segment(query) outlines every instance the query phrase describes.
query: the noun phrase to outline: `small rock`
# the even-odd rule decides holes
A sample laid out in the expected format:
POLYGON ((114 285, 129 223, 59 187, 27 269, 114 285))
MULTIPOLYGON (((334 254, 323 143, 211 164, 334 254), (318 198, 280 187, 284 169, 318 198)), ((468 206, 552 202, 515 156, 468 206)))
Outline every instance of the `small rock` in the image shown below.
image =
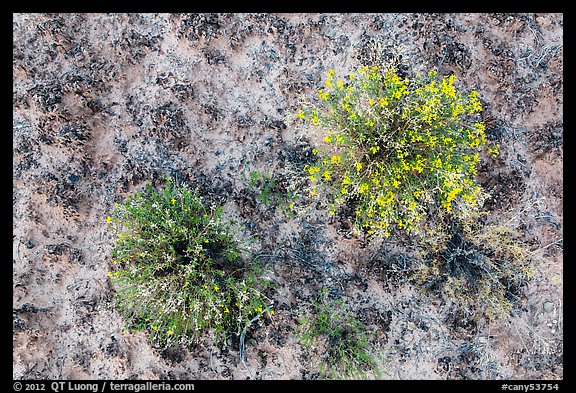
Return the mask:
POLYGON ((549 312, 553 311, 554 305, 552 302, 546 301, 545 303, 544 301, 543 307, 544 311, 549 312))
POLYGON ((416 328, 417 328, 415 323, 411 321, 409 321, 408 320, 407 325, 408 330, 412 330, 410 331, 416 330, 416 328))
POLYGON ((251 346, 255 346, 259 343, 253 338, 252 337, 249 341, 249 343, 251 346))
POLYGON ((487 337, 481 336, 480 335, 477 340, 479 344, 487 344, 488 342, 488 341, 487 337))
POLYGON ((551 22, 550 18, 541 16, 540 16, 536 18, 536 20, 542 27, 546 27, 550 25, 551 23, 551 22))

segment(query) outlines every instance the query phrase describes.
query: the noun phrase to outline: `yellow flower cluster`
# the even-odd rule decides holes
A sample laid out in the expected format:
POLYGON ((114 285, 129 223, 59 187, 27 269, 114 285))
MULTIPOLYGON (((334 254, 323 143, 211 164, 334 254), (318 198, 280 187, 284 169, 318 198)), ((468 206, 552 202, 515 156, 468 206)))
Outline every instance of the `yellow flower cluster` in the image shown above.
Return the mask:
MULTIPOLYGON (((317 159, 315 165, 305 167, 312 181, 310 195, 331 195, 330 214, 335 214, 337 208, 351 198, 357 200, 355 229, 359 232, 389 236, 394 226, 404 230, 416 230, 431 202, 451 213, 455 203, 476 204, 479 187, 473 180, 480 153, 488 142, 485 133, 486 126, 474 115, 483 110, 476 90, 466 95, 457 91, 454 75, 441 78, 433 71, 424 76, 419 74, 412 80, 400 77, 394 68, 383 69, 376 66, 363 66, 345 80, 337 78, 334 70, 329 70, 324 89, 317 91, 320 101, 298 112, 298 116, 313 125, 319 125, 330 130, 324 137, 325 147, 312 150, 317 159)), ((489 152, 497 155, 497 148, 490 148, 489 152)))

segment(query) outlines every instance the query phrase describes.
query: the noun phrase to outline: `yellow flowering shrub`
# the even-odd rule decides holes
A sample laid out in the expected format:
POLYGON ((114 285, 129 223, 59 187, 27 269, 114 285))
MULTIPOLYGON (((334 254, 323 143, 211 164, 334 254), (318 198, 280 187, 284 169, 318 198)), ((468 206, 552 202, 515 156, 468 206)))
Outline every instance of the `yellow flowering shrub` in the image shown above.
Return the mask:
MULTIPOLYGON (((310 195, 328 197, 330 215, 345 203, 352 202, 355 207, 355 232, 388 237, 395 228, 417 232, 419 224, 432 208, 450 213, 459 206, 476 206, 480 187, 474 180, 480 155, 489 143, 485 134, 485 126, 479 115, 482 109, 477 92, 462 93, 456 89, 454 75, 441 78, 434 71, 411 79, 400 77, 394 68, 363 67, 343 79, 338 79, 333 69, 328 72, 324 88, 319 90, 317 99, 307 100, 297 112, 297 118, 305 124, 325 130, 323 145, 315 147, 316 163, 304 166, 310 185, 310 195)), ((497 146, 491 146, 489 151, 497 155, 497 146)))

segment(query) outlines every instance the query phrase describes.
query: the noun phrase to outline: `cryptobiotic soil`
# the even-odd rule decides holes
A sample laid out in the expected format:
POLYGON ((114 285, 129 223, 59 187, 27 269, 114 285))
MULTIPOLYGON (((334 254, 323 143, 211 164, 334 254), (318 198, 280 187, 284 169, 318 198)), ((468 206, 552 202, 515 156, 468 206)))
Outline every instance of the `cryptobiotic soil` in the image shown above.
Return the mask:
POLYGON ((310 311, 310 305, 324 286, 341 294, 369 332, 374 333, 373 347, 384 379, 562 379, 563 371, 563 14, 244 14, 13 14, 13 379, 316 379, 319 351, 305 354, 295 332, 299 317, 310 311), (285 121, 302 94, 313 95, 330 67, 340 75, 391 56, 400 56, 405 70, 439 70, 441 74, 455 73, 460 86, 480 91, 488 134, 502 146, 496 165, 480 166, 478 180, 492 197, 486 206, 495 216, 516 211, 535 257, 535 278, 523 289, 521 300, 509 318, 501 321, 467 320, 445 299, 426 298, 405 279, 411 263, 394 238, 380 245, 367 245, 350 235, 345 217, 329 222, 324 212, 289 220, 276 206, 263 204, 243 176, 254 170, 271 173, 301 159, 323 137, 311 130, 308 135, 285 121), (104 221, 115 205, 146 184, 161 185, 164 172, 179 176, 222 205, 228 216, 237 220, 259 249, 282 255, 271 260, 271 273, 279 284, 273 295, 275 314, 251 328, 246 337, 245 366, 240 359, 237 342, 222 351, 206 343, 193 348, 155 348, 143 333, 131 332, 111 305, 114 289, 110 280, 112 238, 104 221))

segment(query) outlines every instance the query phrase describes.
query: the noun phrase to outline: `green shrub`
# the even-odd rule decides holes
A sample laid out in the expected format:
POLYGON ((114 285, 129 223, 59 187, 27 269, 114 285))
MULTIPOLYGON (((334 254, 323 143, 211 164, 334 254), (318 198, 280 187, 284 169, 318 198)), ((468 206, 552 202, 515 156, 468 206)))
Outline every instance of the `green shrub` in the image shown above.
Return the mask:
MULTIPOLYGON (((453 214, 455 210, 476 206, 480 187, 474 180, 480 155, 487 146, 484 123, 480 119, 481 104, 476 91, 464 94, 456 91, 454 75, 440 79, 434 71, 425 76, 419 74, 411 80, 407 78, 401 79, 393 67, 380 68, 374 67, 359 67, 357 74, 350 74, 345 80, 336 78, 334 70, 328 72, 326 88, 318 91, 318 99, 304 101, 296 116, 310 126, 325 129, 324 144, 315 148, 316 162, 303 168, 309 177, 311 195, 327 196, 331 215, 346 203, 355 211, 355 232, 388 236, 395 227, 411 232, 419 232, 418 224, 432 212, 453 214)), ((487 150, 496 155, 498 146, 489 146, 487 150)))
POLYGON ((267 174, 256 171, 251 171, 249 177, 249 181, 248 185, 250 189, 257 193, 257 199, 259 200, 267 206, 270 206, 277 186, 276 181, 273 177, 267 174))
POLYGON ((106 219, 116 236, 112 256, 115 270, 109 273, 117 289, 116 303, 119 310, 136 330, 145 330, 151 333, 151 338, 161 345, 171 346, 179 343, 194 344, 206 333, 212 333, 215 344, 221 344, 232 334, 239 335, 251 319, 266 311, 270 302, 264 294, 270 283, 262 277, 263 271, 257 264, 242 260, 243 250, 234 239, 231 227, 222 221, 222 208, 215 206, 207 206, 197 192, 184 185, 177 185, 167 177, 166 186, 161 190, 156 190, 149 185, 141 192, 127 197, 123 204, 117 204, 112 216, 106 219))
POLYGON ((322 290, 320 300, 312 303, 313 309, 308 315, 301 318, 298 329, 298 338, 308 353, 312 347, 320 347, 321 354, 320 367, 320 377, 330 379, 348 379, 367 378, 370 371, 375 377, 379 375, 376 362, 370 351, 369 336, 365 333, 363 324, 353 316, 342 299, 330 299, 327 290, 322 290))
POLYGON ((277 207, 289 217, 293 219, 294 215, 293 210, 296 197, 294 193, 287 190, 288 181, 278 174, 272 175, 267 172, 269 171, 261 172, 255 170, 251 170, 248 175, 242 175, 248 182, 248 189, 254 192, 256 196, 256 200, 268 207, 277 207))

